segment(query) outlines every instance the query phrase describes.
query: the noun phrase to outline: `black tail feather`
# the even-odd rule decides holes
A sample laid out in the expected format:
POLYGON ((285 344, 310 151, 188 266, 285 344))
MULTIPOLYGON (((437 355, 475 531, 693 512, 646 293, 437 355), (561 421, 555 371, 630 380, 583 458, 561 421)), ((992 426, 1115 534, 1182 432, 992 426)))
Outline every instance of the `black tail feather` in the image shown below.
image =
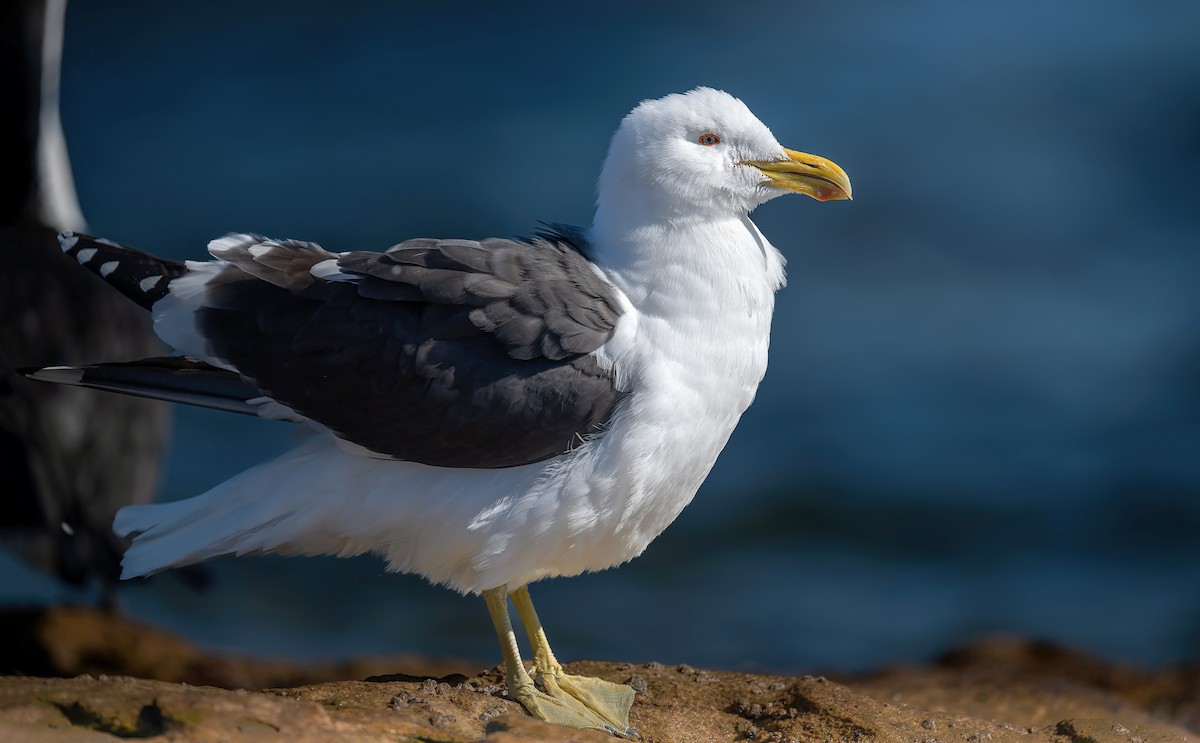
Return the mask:
POLYGON ((264 394, 236 373, 187 357, 161 357, 131 362, 109 363, 81 366, 67 366, 20 370, 24 375, 32 379, 86 387, 257 416, 264 394))
POLYGON ((59 242, 63 252, 77 260, 80 264, 100 276, 127 297, 144 308, 149 309, 168 293, 169 282, 186 273, 188 269, 184 263, 162 259, 122 245, 84 234, 67 231, 59 234, 59 242))

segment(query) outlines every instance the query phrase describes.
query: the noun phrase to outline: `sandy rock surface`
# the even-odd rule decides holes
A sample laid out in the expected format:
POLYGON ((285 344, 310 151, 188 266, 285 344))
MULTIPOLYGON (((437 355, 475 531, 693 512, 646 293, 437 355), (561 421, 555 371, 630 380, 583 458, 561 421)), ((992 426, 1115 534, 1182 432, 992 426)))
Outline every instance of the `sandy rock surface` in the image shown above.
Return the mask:
MULTIPOLYGON (((490 741, 613 741, 597 731, 574 731, 534 721, 504 696, 499 669, 441 674, 454 661, 434 661, 422 672, 417 657, 302 668, 209 655, 166 634, 117 619, 74 610, 35 622, 44 641, 59 633, 53 654, 44 649, 44 662, 57 653, 60 673, 90 672, 70 679, 15 675, 0 677, 0 741, 106 741, 133 738, 161 741, 490 741), (204 683, 231 686, 229 679, 286 679, 286 684, 253 684, 254 691, 181 683, 182 671, 203 669, 204 683), (171 681, 98 674, 99 665, 118 670, 130 666, 171 681), (407 665, 403 674, 360 673, 390 662, 407 665)), ((1147 673, 1110 666, 1055 648, 1019 641, 996 641, 965 647, 932 666, 893 669, 863 678, 836 681, 816 676, 791 677, 703 670, 684 665, 578 662, 567 670, 632 685, 638 692, 630 720, 646 741, 844 741, 917 742, 1173 743, 1200 740, 1200 670, 1193 668, 1147 673)))

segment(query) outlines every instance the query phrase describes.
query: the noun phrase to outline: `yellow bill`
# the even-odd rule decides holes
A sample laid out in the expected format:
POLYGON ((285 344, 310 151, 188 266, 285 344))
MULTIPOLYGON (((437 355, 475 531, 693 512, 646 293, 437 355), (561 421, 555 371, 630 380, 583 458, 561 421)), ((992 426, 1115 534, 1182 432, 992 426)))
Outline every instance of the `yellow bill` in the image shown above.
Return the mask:
POLYGON ((786 159, 771 161, 747 161, 740 163, 758 168, 772 185, 807 195, 819 201, 852 199, 852 187, 848 176, 841 167, 829 160, 815 155, 785 149, 786 159))

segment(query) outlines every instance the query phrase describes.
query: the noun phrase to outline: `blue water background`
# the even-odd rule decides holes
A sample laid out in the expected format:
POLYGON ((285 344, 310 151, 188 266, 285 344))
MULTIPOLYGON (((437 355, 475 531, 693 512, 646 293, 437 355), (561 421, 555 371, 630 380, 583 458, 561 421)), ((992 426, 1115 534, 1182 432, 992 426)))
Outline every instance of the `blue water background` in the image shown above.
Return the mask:
MULTIPOLYGON (((535 597, 560 655, 778 670, 855 669, 924 658, 986 632, 1040 636, 1118 660, 1157 664, 1200 659, 1200 18, 1200 4, 1176 3, 921 0, 907 3, 596 3, 182 2, 71 0, 63 83, 63 116, 82 204, 94 233, 177 258, 203 258, 206 241, 234 229, 318 241, 332 250, 381 249, 410 236, 473 237, 529 234, 539 219, 589 224, 596 178, 612 129, 637 100, 707 84, 741 96, 786 146, 832 157, 853 176, 854 203, 780 199, 755 212, 756 223, 789 258, 789 287, 778 296, 770 373, 695 503, 641 558, 616 571, 535 585, 535 597)), ((265 558, 214 561, 212 589, 197 595, 167 577, 125 587, 123 608, 216 648, 311 659, 403 650, 498 660, 482 602, 384 572, 381 561, 265 558)), ((162 489, 165 500, 192 495, 289 446, 289 426, 181 408, 162 489)), ((18 574, 4 600, 56 593, 18 574)))

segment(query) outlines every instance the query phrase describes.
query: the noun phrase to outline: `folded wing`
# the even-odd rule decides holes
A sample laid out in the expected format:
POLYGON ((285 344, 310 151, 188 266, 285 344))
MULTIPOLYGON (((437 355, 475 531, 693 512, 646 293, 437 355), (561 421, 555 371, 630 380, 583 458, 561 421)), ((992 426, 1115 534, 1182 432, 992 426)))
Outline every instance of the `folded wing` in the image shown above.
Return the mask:
MULTIPOLYGON (((409 240, 383 253, 330 253, 314 243, 270 240, 256 235, 231 235, 209 245, 219 263, 193 264, 182 274, 170 263, 165 295, 146 298, 162 334, 180 350, 241 374, 242 381, 295 413, 378 455, 443 467, 496 468, 529 464, 561 454, 602 430, 620 400, 611 369, 601 364, 594 353, 612 337, 620 312, 615 288, 585 259, 580 233, 562 228, 529 240, 409 240)), ((156 379, 204 381, 210 406, 248 412, 245 391, 215 370, 184 369, 166 375, 159 360, 156 379)), ((105 261, 108 280, 119 283, 124 266, 137 270, 128 291, 148 286, 146 261, 111 252, 129 249, 77 235, 70 251, 104 249, 83 265, 105 261)), ((172 389, 173 399, 190 403, 189 392, 172 389)))

